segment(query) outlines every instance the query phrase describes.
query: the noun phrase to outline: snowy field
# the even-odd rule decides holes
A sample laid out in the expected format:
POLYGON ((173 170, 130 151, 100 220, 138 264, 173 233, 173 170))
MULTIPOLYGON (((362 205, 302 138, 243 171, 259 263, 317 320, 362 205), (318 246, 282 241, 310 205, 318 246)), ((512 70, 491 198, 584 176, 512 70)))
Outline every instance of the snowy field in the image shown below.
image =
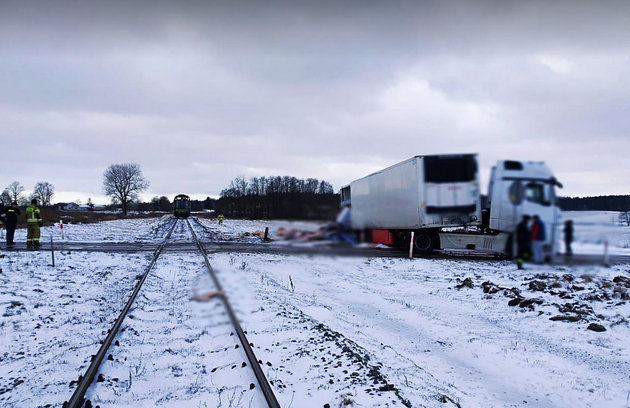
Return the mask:
MULTIPOLYGON (((63 239, 62 232, 58 224, 41 228, 41 242, 49 242, 51 235, 55 242, 63 241, 72 242, 156 242, 163 239, 165 232, 163 228, 165 221, 170 215, 158 218, 149 218, 123 219, 85 224, 63 224, 63 239)), ((16 230, 14 238, 15 242, 26 242, 26 228, 16 230)))
MULTIPOLYGON (((41 228, 41 242, 49 242, 51 237, 57 242, 159 242, 164 238, 166 222, 170 215, 160 217, 140 219, 124 219, 85 224, 63 224, 63 236, 59 224, 41 228)), ((319 222, 271 220, 225 220, 223 225, 219 225, 217 219, 194 218, 193 225, 203 239, 213 239, 219 241, 230 241, 237 240, 241 241, 260 242, 259 238, 253 234, 269 228, 270 236, 275 236, 280 228, 301 230, 315 232, 323 223, 319 222), (204 234, 204 226, 207 230, 204 234)), ((15 230, 15 242, 26 242, 26 228, 15 230)), ((176 230, 174 238, 179 234, 176 230)), ((189 238, 186 234, 185 239, 189 238)))
POLYGON ((291 230, 293 229, 310 232, 315 232, 320 227, 325 224, 324 222, 306 221, 268 220, 225 220, 223 224, 219 225, 217 220, 213 219, 198 219, 199 223, 210 229, 216 233, 215 239, 222 241, 234 241, 232 240, 260 242, 260 238, 252 234, 264 232, 265 228, 269 228, 269 236, 272 238, 277 238, 279 229, 291 230))
MULTIPOLYGON (((563 221, 572 219, 574 223, 575 237, 576 243, 574 246, 574 252, 578 253, 595 254, 599 254, 603 252, 603 246, 606 241, 609 243, 611 253, 618 254, 630 255, 630 226, 620 224, 619 217, 619 212, 607 211, 569 211, 561 213, 563 221)), ((562 242, 559 247, 564 249, 564 245, 562 242)), ((560 231, 560 237, 562 237, 562 231, 560 231)))
MULTIPOLYGON (((250 313, 243 315, 244 327, 249 327, 251 340, 264 346, 263 358, 280 358, 284 369, 277 374, 284 384, 298 395, 309 397, 307 406, 315 406, 327 400, 337 407, 344 397, 361 406, 380 406, 367 398, 375 387, 370 374, 374 368, 401 394, 397 404, 407 401, 413 406, 509 407, 626 407, 630 389, 630 307, 628 303, 630 287, 630 269, 626 266, 615 268, 547 266, 519 272, 508 262, 483 262, 407 259, 310 258, 262 255, 222 254, 213 257, 212 261, 228 289, 245 283, 256 296, 234 300, 236 304, 248 304, 250 313), (603 325, 606 331, 596 332, 587 329, 591 322, 603 325), (339 366, 334 365, 348 355, 349 359, 339 366), (335 383, 326 386, 328 377, 335 383)), ((392 404, 397 399, 392 391, 392 404)))
MULTIPOLYGON (((346 258, 218 253, 210 257, 282 407, 629 407, 630 403, 630 265, 600 266, 541 266, 519 271, 510 262, 376 258, 346 258)), ((102 367, 99 378, 86 395, 96 407, 257 407, 264 406, 254 377, 219 301, 197 302, 191 297, 214 290, 200 255, 193 252, 163 254, 151 272, 102 367)), ((137 278, 150 262, 150 255, 65 252, 57 253, 57 267, 50 266, 50 254, 43 252, 8 252, 0 255, 0 407, 34 407, 59 406, 71 396, 78 375, 86 369, 102 338, 128 297, 137 278)), ((168 218, 103 222, 80 226, 73 240, 158 242, 165 236, 168 218)), ((281 227, 315 231, 320 224, 227 220, 222 227, 213 220, 191 221, 201 239, 257 241, 249 235, 268 226, 273 234, 281 227)), ((600 233, 617 238, 615 248, 629 248, 628 228, 610 222, 610 214, 571 213, 579 245, 600 245, 593 236, 600 233)), ((184 243, 191 239, 184 222, 178 222, 170 240, 184 243)))
POLYGON ((89 364, 89 356, 97 351, 104 332, 110 327, 115 315, 119 313, 126 298, 131 294, 136 277, 149 261, 146 256, 93 253, 89 254, 81 253, 58 254, 57 267, 50 266, 50 254, 42 252, 36 253, 10 253, 0 259, 0 372, 0 407, 15 407, 59 406, 71 396, 70 385, 89 364))

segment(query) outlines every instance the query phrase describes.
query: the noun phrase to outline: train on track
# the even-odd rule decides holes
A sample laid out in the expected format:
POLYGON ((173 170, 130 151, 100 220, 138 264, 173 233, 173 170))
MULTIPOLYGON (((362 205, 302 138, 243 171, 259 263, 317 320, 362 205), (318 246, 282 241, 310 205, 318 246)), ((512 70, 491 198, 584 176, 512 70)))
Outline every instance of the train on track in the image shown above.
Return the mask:
POLYGON ((175 196, 173 203, 173 210, 175 218, 185 218, 189 217, 191 212, 191 208, 190 197, 184 194, 180 194, 175 196))

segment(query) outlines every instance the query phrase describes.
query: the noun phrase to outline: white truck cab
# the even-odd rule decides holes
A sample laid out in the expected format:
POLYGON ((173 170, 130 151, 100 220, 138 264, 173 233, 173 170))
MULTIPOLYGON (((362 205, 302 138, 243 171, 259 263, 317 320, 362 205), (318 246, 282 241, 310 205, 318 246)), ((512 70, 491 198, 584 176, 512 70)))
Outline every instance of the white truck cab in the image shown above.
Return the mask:
POLYGON ((502 160, 492 167, 488 195, 488 202, 486 208, 489 212, 489 228, 498 231, 514 232, 523 215, 538 215, 545 226, 545 252, 553 254, 560 218, 560 210, 557 206, 555 188, 562 186, 555 178, 550 168, 543 162, 502 160))

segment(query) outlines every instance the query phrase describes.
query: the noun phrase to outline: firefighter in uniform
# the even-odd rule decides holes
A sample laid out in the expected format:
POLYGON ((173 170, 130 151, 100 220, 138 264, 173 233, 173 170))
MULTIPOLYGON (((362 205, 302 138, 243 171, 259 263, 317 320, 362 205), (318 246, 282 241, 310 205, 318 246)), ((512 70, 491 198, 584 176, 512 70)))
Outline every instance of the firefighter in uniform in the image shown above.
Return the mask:
POLYGON ((40 247, 40 226, 42 226, 42 221, 41 217, 40 210, 37 206, 37 199, 31 200, 31 205, 26 208, 27 234, 27 247, 40 247))
POLYGON ((10 247, 14 245, 14 233, 17 225, 18 217, 22 213, 18 207, 16 202, 12 202, 11 206, 5 212, 6 234, 7 247, 10 247))

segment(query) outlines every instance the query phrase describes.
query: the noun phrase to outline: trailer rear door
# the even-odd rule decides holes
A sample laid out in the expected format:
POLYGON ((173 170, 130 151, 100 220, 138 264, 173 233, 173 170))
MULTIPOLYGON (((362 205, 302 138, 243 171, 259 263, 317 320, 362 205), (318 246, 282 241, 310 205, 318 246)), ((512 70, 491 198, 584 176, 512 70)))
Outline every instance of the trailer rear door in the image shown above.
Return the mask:
POLYGON ((464 214, 475 212, 479 197, 479 189, 477 177, 477 163, 475 155, 449 155, 445 156, 424 156, 425 205, 425 211, 427 215, 434 214, 459 213, 464 214))

